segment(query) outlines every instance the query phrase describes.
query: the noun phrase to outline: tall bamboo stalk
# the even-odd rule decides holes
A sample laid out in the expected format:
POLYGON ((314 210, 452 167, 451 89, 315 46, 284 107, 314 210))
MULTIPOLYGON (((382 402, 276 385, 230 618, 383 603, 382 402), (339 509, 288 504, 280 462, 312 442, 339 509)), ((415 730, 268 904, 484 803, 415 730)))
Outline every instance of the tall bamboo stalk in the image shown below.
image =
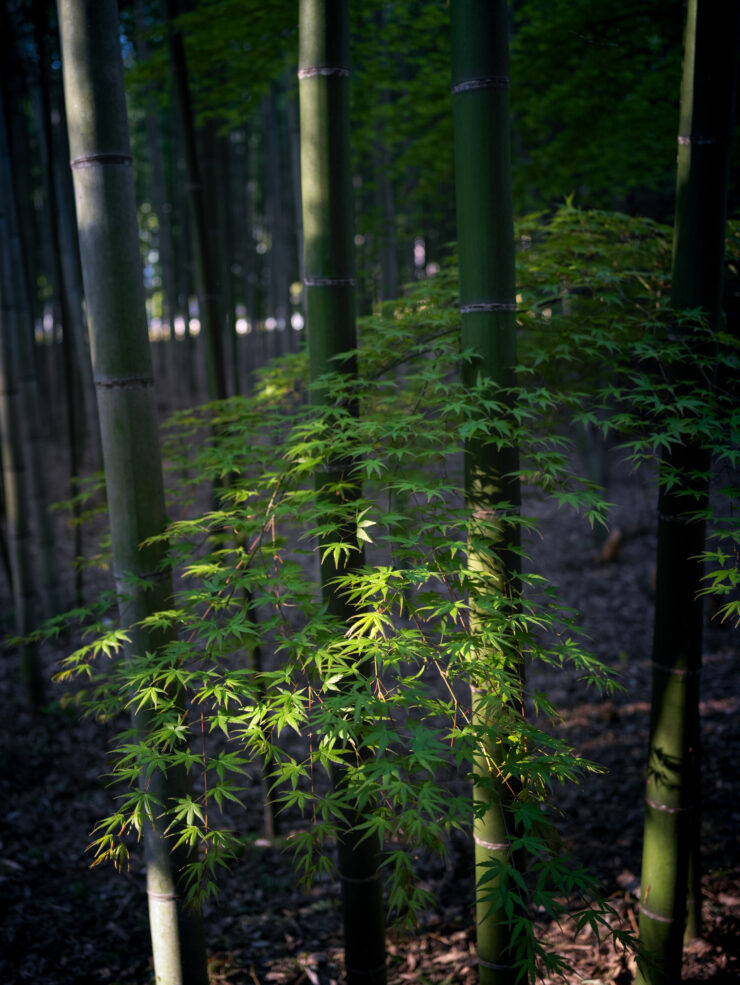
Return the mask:
POLYGON ((226 366, 228 367, 227 384, 234 395, 240 394, 242 388, 239 374, 236 325, 236 307, 232 267, 235 259, 235 233, 233 217, 234 199, 233 176, 233 156, 231 135, 221 133, 216 138, 216 174, 219 179, 219 187, 215 189, 216 195, 216 206, 219 218, 218 226, 219 230, 217 254, 221 279, 222 312, 226 366))
MULTIPOLYGON (((33 581, 31 540, 27 506, 27 471, 25 466, 23 446, 25 439, 21 396, 18 381, 18 364, 17 341, 19 327, 10 271, 4 250, 0 273, 0 446, 5 514, 16 633, 23 638, 35 628, 35 591, 33 581)), ((21 665, 26 697, 31 707, 38 708, 43 704, 45 688, 37 646, 31 643, 21 643, 21 665)), ((4 238, 7 232, 7 221, 0 201, 0 236, 4 238)))
MULTIPOLYGON (((294 233, 296 237, 296 241, 298 260, 298 275, 302 285, 305 279, 304 263, 305 265, 303 221, 301 199, 300 142, 298 104, 297 94, 290 87, 287 92, 287 109, 290 171, 290 179, 293 204, 293 213, 295 218, 294 233)), ((302 295, 301 300, 301 313, 305 313, 305 301, 302 295)))
POLYGON ((251 374, 256 367, 256 294, 255 245, 253 237, 252 209, 250 179, 254 156, 250 147, 251 131, 250 126, 245 126, 240 144, 241 153, 235 161, 237 174, 236 186, 237 190, 236 209, 238 234, 236 238, 237 252, 241 259, 242 276, 239 292, 244 297, 245 315, 251 330, 249 335, 240 341, 241 360, 244 365, 240 372, 240 377, 243 382, 244 392, 250 392, 252 388, 251 374))
MULTIPOLYGON (((57 187, 54 177, 52 151, 52 121, 47 24, 47 5, 41 0, 34 0, 33 8, 35 37, 39 63, 40 139, 43 175, 43 184, 47 206, 47 217, 51 234, 52 284, 61 315, 63 368, 64 369, 68 459, 70 496, 74 496, 81 471, 83 430, 82 415, 84 410, 82 381, 79 377, 75 354, 73 321, 82 314, 73 310, 68 285, 63 273, 62 258, 64 251, 60 225, 60 208, 57 196, 57 187)), ((73 529, 75 562, 82 557, 82 531, 79 505, 73 506, 73 529)), ((82 566, 76 562, 75 575, 75 605, 83 605, 82 566)))
POLYGON ((276 319, 276 347, 279 354, 286 352, 290 344, 289 299, 290 275, 289 242, 287 223, 288 195, 288 184, 285 180, 281 133, 283 120, 278 108, 279 83, 273 82, 265 98, 267 147, 266 190, 268 219, 270 228, 271 244, 269 259, 269 314, 276 319))
MULTIPOLYGON (((91 337, 94 376, 99 407, 114 569, 121 624, 131 629, 127 656, 155 651, 163 642, 161 636, 139 626, 140 620, 168 603, 172 594, 171 576, 162 563, 162 547, 139 547, 146 538, 161 532, 165 524, 164 496, 146 319, 116 0, 59 0, 58 8, 62 46, 64 84, 83 273, 91 337)), ((165 835, 165 819, 157 817, 144 829, 150 923, 156 981, 162 985, 208 985, 201 914, 197 909, 183 907, 182 866, 188 855, 171 850, 165 835)), ((182 770, 170 769, 166 775, 156 772, 147 783, 166 806, 187 792, 187 777, 182 770)), ((148 720, 138 717, 134 724, 141 732, 149 728, 148 720)))
POLYGON ((33 299, 31 291, 31 276, 28 267, 28 250, 23 241, 19 179, 28 165, 27 159, 17 157, 18 146, 28 145, 26 139, 19 140, 23 117, 17 104, 13 113, 9 112, 12 105, 20 103, 22 98, 12 74, 11 20, 5 3, 0 5, 0 86, 3 92, 0 126, 2 130, 2 171, 6 197, 7 237, 3 242, 12 287, 5 303, 12 306, 16 336, 14 344, 15 373, 23 414, 25 470, 30 523, 37 547, 37 582, 44 614, 48 617, 59 612, 61 608, 57 554, 52 523, 48 507, 48 490, 46 478, 46 451, 41 420, 41 404, 33 345, 33 299))
MULTIPOLYGON (((353 229, 349 140, 349 23, 348 0, 299 0, 299 78, 302 198, 305 259, 305 280, 310 376, 314 381, 331 370, 356 375, 356 364, 353 356, 337 361, 337 355, 356 350, 354 292, 353 229)), ((376 837, 363 838, 353 828, 361 819, 358 811, 338 838, 338 865, 341 878, 346 972, 348 985, 383 985, 386 978, 383 897, 379 865, 380 847, 376 837)), ((322 593, 329 612, 344 623, 354 614, 351 604, 338 591, 334 582, 362 560, 353 530, 342 534, 342 540, 353 542, 352 560, 335 563, 329 554, 321 565, 322 593)), ((347 478, 352 462, 328 461, 316 477, 317 490, 347 478)), ((342 785, 342 769, 338 770, 334 782, 342 785)))
MULTIPOLYGON (((379 236, 380 281, 377 296, 380 301, 388 300, 399 297, 399 282, 396 209, 393 184, 392 157, 389 145, 388 123, 381 117, 376 126, 376 133, 373 145, 373 159, 374 181, 376 185, 375 203, 381 218, 379 236)), ((378 36, 382 38, 386 22, 386 11, 382 7, 376 11, 374 20, 378 36)), ((385 86, 380 93, 380 101, 384 108, 391 105, 391 93, 385 86)), ((391 58, 385 58, 385 68, 390 76, 395 67, 391 58)))
MULTIPOLYGON (((699 686, 702 658, 702 603, 699 594, 703 569, 698 557, 704 549, 704 523, 689 516, 708 504, 711 449, 690 441, 662 453, 661 478, 679 478, 669 486, 661 483, 658 501, 658 538, 653 650, 652 699, 640 905, 640 939, 655 961, 641 969, 637 980, 645 985, 666 985, 680 981, 683 937, 698 934, 701 923, 699 840, 700 794, 700 735, 699 686)), ((730 143, 733 123, 737 52, 740 41, 740 3, 718 4, 710 0, 688 0, 680 113, 671 302, 675 310, 703 309, 715 329, 721 317, 724 245, 730 143)))
MULTIPOLYGON (((0 253, 0 452, 2 459, 4 501, 16 631, 19 636, 27 636, 35 627, 35 594, 28 506, 29 492, 29 479, 24 446, 28 445, 28 416, 23 402, 20 349, 21 333, 27 330, 24 317, 25 282, 18 274, 18 264, 12 261, 21 250, 14 213, 13 186, 5 123, 3 92, 0 86, 0 242, 2 246, 0 253)), ((45 690, 38 649, 34 644, 21 644, 22 671, 26 697, 31 706, 38 708, 43 702, 45 690)))
MULTIPOLYGON (((475 349, 477 356, 463 367, 464 381, 470 387, 489 381, 504 387, 513 384, 516 353, 514 247, 510 161, 508 35, 506 0, 451 0, 452 78, 462 347, 475 349)), ((470 440, 465 449, 466 496, 471 517, 467 565, 478 587, 471 591, 470 631, 475 634, 485 626, 486 613, 477 594, 491 590, 515 597, 517 593, 516 525, 506 524, 507 512, 519 510, 518 450, 470 440)), ((510 795, 507 780, 496 766, 501 756, 494 743, 486 742, 473 766, 477 929, 479 978, 482 985, 502 985, 517 980, 508 949, 510 925, 501 908, 492 907, 490 898, 500 884, 500 876, 491 877, 492 867, 513 865, 506 805, 510 795)), ((502 656, 478 652, 516 678, 522 672, 514 639, 503 641, 502 656)), ((486 696, 472 680, 473 722, 485 729, 493 725, 486 696)))
POLYGON ((204 181, 197 151, 194 118, 189 86, 184 42, 182 32, 176 23, 180 10, 178 0, 165 0, 165 9, 169 24, 170 55, 175 86, 175 101, 183 147, 187 181, 187 195, 192 221, 193 236, 192 243, 196 268, 196 280, 202 336, 204 341, 208 397, 212 400, 225 398, 228 392, 224 359, 221 306, 213 247, 209 240, 204 181))
MULTIPOLYGON (((72 324, 75 362, 77 366, 77 373, 82 382, 83 396, 83 411, 81 425, 87 429, 92 453, 93 469, 102 469, 102 453, 98 415, 84 307, 82 277, 79 255, 76 220, 74 212, 74 192, 69 164, 69 149, 63 96, 60 83, 52 111, 52 153, 61 246, 62 272, 73 316, 72 324)), ((58 52, 58 37, 55 48, 58 52)))
POLYGON ((4 88, 5 110, 5 125, 12 162, 22 162, 20 167, 12 166, 16 201, 23 214, 20 224, 20 233, 26 294, 32 319, 43 316, 43 303, 34 287, 32 275, 33 259, 38 251, 34 240, 38 238, 35 219, 36 208, 33 203, 32 170, 30 164, 32 157, 30 136, 25 111, 28 91, 30 87, 18 43, 20 34, 17 21, 18 9, 13 10, 10 0, 0 0, 0 84, 4 88))
MULTIPOLYGON (((157 239, 160 261, 163 302, 163 321, 168 321, 170 328, 169 339, 160 342, 165 348, 164 366, 171 392, 170 396, 175 407, 181 406, 180 394, 182 382, 178 368, 175 364, 175 340, 174 323, 177 312, 177 296, 172 236, 171 205, 168 199, 164 167, 164 152, 159 109, 154 88, 150 84, 147 88, 146 132, 152 176, 151 188, 158 229, 157 239)), ((142 0, 136 0, 134 7, 136 23, 138 53, 142 61, 147 62, 150 57, 142 0)))

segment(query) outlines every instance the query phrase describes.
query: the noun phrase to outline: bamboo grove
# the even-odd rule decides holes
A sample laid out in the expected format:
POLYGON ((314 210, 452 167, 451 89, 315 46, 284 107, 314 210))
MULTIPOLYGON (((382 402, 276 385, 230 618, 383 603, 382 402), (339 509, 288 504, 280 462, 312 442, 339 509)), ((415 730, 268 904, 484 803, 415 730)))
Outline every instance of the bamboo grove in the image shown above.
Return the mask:
MULTIPOLYGON (((548 945, 539 925, 566 921, 618 942, 644 985, 680 982, 683 941, 702 932, 700 685, 705 595, 728 623, 740 624, 737 565, 738 333, 725 282, 740 262, 736 190, 730 182, 740 5, 689 0, 683 46, 654 10, 657 59, 669 68, 683 49, 677 172, 655 174, 653 218, 549 199, 533 132, 538 111, 524 98, 523 42, 548 28, 542 3, 454 0, 448 4, 300 0, 299 5, 88 0, 3 0, 0 6, 0 429, 3 557, 13 612, 7 666, 38 713, 57 691, 118 731, 108 753, 118 798, 92 832, 93 860, 124 867, 142 839, 154 975, 157 985, 207 985, 209 944, 208 907, 224 867, 237 868, 264 817, 268 842, 288 818, 296 883, 336 885, 347 985, 383 985, 390 980, 389 933, 413 933, 436 903, 419 876, 424 859, 446 859, 452 832, 467 838, 474 876, 470 903, 480 985, 508 985, 569 975, 568 962, 548 945), (576 445, 580 435, 597 455, 614 446, 651 482, 657 532, 651 715, 638 924, 623 926, 605 892, 557 837, 559 789, 601 770, 557 733, 560 710, 530 682, 546 666, 605 696, 623 687, 613 666, 591 653, 574 612, 537 568, 535 501, 577 512, 604 538, 610 523, 609 489, 576 445), (45 442, 64 444, 75 574, 60 572, 44 466, 45 442), (101 547, 85 559, 81 529, 97 496, 105 516, 101 547), (258 777, 266 806, 257 823, 243 812, 245 789, 258 777), (75 640, 52 669, 45 653, 59 636, 75 640), (65 434, 39 413, 59 399, 65 434), (675 199, 674 228, 665 224, 667 199, 675 199)), ((624 207, 654 179, 625 177, 624 207)), ((619 63, 619 81, 638 87, 637 74, 619 63)), ((604 206, 607 191, 594 185, 591 205, 604 206)))

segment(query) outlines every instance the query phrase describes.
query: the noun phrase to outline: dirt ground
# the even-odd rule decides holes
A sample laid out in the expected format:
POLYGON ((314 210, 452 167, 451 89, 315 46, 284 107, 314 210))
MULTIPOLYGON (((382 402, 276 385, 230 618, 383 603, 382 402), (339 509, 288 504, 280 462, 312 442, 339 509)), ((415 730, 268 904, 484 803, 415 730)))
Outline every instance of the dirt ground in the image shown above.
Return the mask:
MULTIPOLYGON (((0 784, 0 976, 1 982, 43 985, 143 985, 152 979, 141 853, 134 853, 130 870, 121 875, 106 867, 91 868, 85 851, 94 822, 111 810, 111 794, 104 782, 107 730, 61 707, 59 685, 50 686, 48 708, 34 716, 19 703, 19 673, 14 653, 4 652, 0 680, 0 754, 5 765, 0 784)), ((614 456, 609 497, 617 503, 612 516, 615 550, 609 560, 602 560, 587 524, 540 501, 529 502, 530 509, 541 516, 543 537, 532 544, 533 565, 559 585, 564 601, 580 609, 596 655, 620 671, 625 693, 606 699, 589 693, 565 674, 530 670, 530 679, 563 709, 562 734, 579 751, 608 770, 562 792, 557 804, 564 810, 561 838, 599 878, 626 928, 636 928, 650 683, 650 646, 653 603, 651 583, 655 549, 653 486, 648 477, 636 476, 614 456)), ((212 985, 339 985, 343 980, 337 885, 323 882, 308 893, 296 891, 284 840, 271 844, 256 842, 225 879, 220 897, 205 910, 212 985)), ((683 969, 685 982, 727 985, 740 981, 740 772, 738 768, 738 631, 707 623, 702 693, 703 767, 704 934, 687 948, 683 969)), ((473 940, 471 850, 462 834, 452 840, 447 866, 430 867, 424 878, 437 903, 413 936, 390 937, 388 960, 389 982, 472 985, 477 979, 473 940)), ((627 985, 635 969, 630 957, 591 937, 573 938, 566 927, 541 927, 555 949, 566 955, 577 971, 567 981, 627 985)), ((255 782, 244 823, 257 833, 261 821, 259 785, 255 782)), ((56 517, 61 559, 69 555, 69 532, 62 517, 56 517)), ((7 585, 2 581, 0 602, 7 627, 10 617, 7 585)), ((49 677, 63 648, 44 653, 49 677)))

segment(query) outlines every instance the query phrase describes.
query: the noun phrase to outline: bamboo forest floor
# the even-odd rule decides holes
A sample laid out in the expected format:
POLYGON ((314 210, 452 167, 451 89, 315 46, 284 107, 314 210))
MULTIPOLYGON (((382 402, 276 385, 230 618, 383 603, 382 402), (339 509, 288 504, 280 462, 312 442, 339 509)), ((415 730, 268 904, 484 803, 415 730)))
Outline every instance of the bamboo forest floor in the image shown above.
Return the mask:
MULTIPOLYGON (((50 686, 50 705, 35 717, 19 704, 19 674, 13 653, 4 653, 0 683, 0 755, 4 764, 0 786, 0 982, 32 982, 36 985, 144 985, 152 980, 141 853, 134 850, 130 871, 119 874, 104 865, 91 870, 85 850, 94 821, 111 811, 111 792, 105 787, 106 742, 112 732, 61 707, 59 685, 50 686)), ((579 751, 608 770, 558 792, 557 803, 564 813, 560 834, 567 846, 599 877, 624 927, 636 929, 636 904, 640 869, 642 806, 650 690, 651 583, 655 552, 653 484, 614 459, 612 465, 613 532, 602 558, 585 523, 540 501, 529 502, 530 509, 541 516, 543 537, 530 545, 534 564, 560 587, 563 600, 580 609, 596 655, 620 671, 626 692, 606 699, 590 693, 564 672, 530 670, 530 680, 564 710, 559 732, 579 751)), ((211 985, 339 985, 343 982, 337 886, 324 881, 308 893, 296 890, 284 841, 274 845, 256 842, 223 881, 220 897, 206 907, 211 985)), ((684 982, 726 985, 740 981, 740 815, 738 631, 707 624, 702 691, 703 769, 704 934, 685 951, 684 982)), ((476 980, 470 851, 463 835, 452 838, 447 864, 426 864, 421 873, 436 902, 414 935, 389 938, 389 983, 473 985, 476 980)), ((568 925, 539 928, 553 948, 567 956, 576 971, 567 982, 628 984, 633 978, 633 961, 607 944, 582 934, 575 940, 568 925)), ((250 790, 245 823, 256 832, 262 818, 258 782, 250 790)), ((69 531, 57 516, 60 555, 69 554, 69 531)), ((49 676, 64 650, 61 646, 45 653, 49 676)), ((3 579, 0 602, 7 622, 10 604, 3 579)))

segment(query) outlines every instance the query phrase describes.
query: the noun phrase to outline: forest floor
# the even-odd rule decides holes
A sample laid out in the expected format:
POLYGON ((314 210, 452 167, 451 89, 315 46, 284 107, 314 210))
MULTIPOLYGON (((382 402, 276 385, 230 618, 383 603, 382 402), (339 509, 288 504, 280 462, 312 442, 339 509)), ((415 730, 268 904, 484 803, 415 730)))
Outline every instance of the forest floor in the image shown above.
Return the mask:
MULTIPOLYGON (((0 755, 5 766, 0 775, 0 796, 5 807, 0 814, 0 982, 42 985, 146 985, 152 978, 141 852, 133 851, 130 870, 120 874, 105 865, 91 869, 86 847, 95 821, 111 811, 112 793, 105 785, 106 747, 114 728, 79 718, 61 702, 63 687, 50 684, 48 707, 35 716, 19 704, 20 682, 14 654, 5 652, 0 677, 0 755)), ((614 501, 610 558, 602 558, 587 524, 562 510, 556 511, 543 500, 527 504, 541 519, 542 538, 532 544, 533 565, 560 587, 563 600, 579 609, 595 654, 620 672, 625 691, 607 698, 589 692, 567 673, 530 669, 530 680, 563 710, 558 732, 578 751, 607 769, 559 791, 556 805, 564 812, 559 834, 567 846, 598 877, 624 929, 636 929, 650 689, 650 648, 653 602, 652 584, 655 549, 653 483, 614 458, 609 498, 614 501)), ((297 890, 284 837, 271 844, 257 839, 224 880, 220 896, 205 908, 212 985, 340 985, 343 979, 337 884, 323 882, 306 892, 297 890)), ((702 687, 704 932, 685 949, 684 982, 726 985, 740 981, 740 754, 737 631, 707 623, 702 687)), ((473 985, 476 980, 471 852, 465 835, 452 837, 447 863, 430 865, 421 875, 436 902, 413 935, 389 936, 389 985, 404 983, 473 985)), ((568 924, 540 928, 551 948, 566 957, 575 970, 566 981, 624 985, 633 979, 634 963, 630 955, 584 934, 575 939, 568 924)), ((259 783, 248 794, 246 824, 258 835, 261 813, 259 783)), ((69 531, 57 516, 60 558, 69 554, 69 531)), ((44 652, 49 677, 65 651, 61 645, 44 652)), ((5 583, 0 600, 7 621, 10 604, 5 583)))

